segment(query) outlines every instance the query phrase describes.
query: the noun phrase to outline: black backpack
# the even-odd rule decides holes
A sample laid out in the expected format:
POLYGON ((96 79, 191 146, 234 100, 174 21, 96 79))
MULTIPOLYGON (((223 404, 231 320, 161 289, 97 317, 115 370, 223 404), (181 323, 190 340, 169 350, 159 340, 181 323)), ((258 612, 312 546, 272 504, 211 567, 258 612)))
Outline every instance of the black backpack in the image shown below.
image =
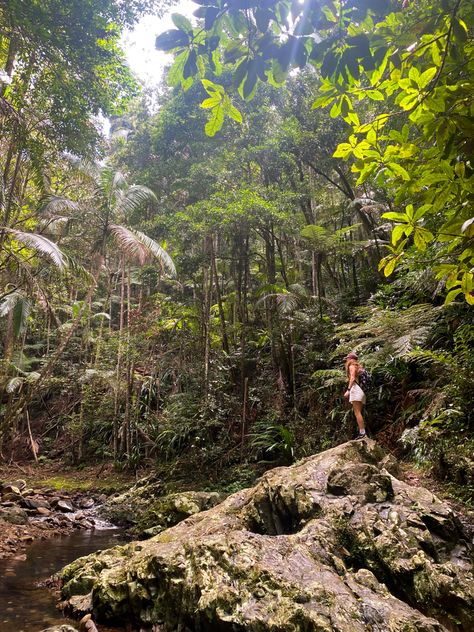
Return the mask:
POLYGON ((364 368, 358 375, 356 382, 364 392, 364 393, 368 393, 368 390, 369 392, 371 386, 372 378, 371 374, 364 368))

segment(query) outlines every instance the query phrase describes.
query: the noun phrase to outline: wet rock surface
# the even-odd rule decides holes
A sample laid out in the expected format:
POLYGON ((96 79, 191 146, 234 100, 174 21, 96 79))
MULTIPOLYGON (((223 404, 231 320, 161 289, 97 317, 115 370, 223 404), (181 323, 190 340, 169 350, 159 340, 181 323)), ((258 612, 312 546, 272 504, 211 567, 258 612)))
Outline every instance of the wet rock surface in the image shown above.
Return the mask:
POLYGON ((387 460, 373 441, 366 440, 344 444, 291 466, 268 471, 253 488, 240 491, 213 508, 194 515, 144 542, 135 542, 77 560, 62 571, 62 591, 67 607, 78 615, 90 611, 101 620, 134 622, 138 626, 151 626, 164 630, 184 629, 213 631, 292 632, 309 631, 371 632, 430 632, 446 630, 474 631, 474 601, 473 544, 454 512, 427 489, 407 485, 386 470, 387 460))
POLYGON ((8 557, 21 555, 25 545, 36 539, 43 539, 55 535, 66 535, 77 529, 93 529, 95 524, 94 510, 103 498, 98 495, 89 496, 79 492, 67 493, 49 489, 30 489, 23 479, 11 481, 0 481, 0 559, 8 557))

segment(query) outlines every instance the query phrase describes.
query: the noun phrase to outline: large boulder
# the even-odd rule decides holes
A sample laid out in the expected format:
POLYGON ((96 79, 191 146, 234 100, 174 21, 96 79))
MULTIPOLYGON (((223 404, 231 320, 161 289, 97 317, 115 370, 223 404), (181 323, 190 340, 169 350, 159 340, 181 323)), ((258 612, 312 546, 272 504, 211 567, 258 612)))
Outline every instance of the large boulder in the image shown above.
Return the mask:
POLYGON ((384 456, 374 442, 368 440, 344 444, 286 468, 279 468, 266 473, 253 488, 237 492, 210 510, 198 513, 144 542, 135 542, 77 560, 62 571, 63 596, 77 614, 90 610, 100 620, 121 621, 130 620, 140 625, 160 625, 165 630, 185 629, 225 632, 332 632, 427 632, 474 629, 473 548, 452 510, 426 489, 411 487, 393 477, 384 467, 384 456))
POLYGON ((23 525, 27 524, 28 520, 28 516, 27 512, 23 509, 19 507, 15 506, 9 507, 0 507, 0 519, 1 519, 11 524, 18 525, 23 525))
POLYGON ((116 524, 128 527, 128 532, 141 539, 149 538, 174 525, 190 516, 213 507, 223 500, 224 496, 216 492, 200 492, 188 491, 170 494, 165 494, 161 483, 151 476, 139 481, 129 490, 108 500, 100 510, 101 515, 116 524))

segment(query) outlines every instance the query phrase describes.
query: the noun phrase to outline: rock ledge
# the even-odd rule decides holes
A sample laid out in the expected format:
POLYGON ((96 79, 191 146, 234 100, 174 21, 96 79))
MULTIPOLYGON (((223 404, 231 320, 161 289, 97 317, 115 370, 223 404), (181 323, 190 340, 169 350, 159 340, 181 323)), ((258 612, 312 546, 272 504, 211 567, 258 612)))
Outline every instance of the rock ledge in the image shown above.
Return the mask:
POLYGON ((396 479, 385 467, 389 462, 373 441, 347 443, 285 468, 278 468, 266 473, 254 487, 235 493, 216 507, 192 516, 145 542, 135 542, 77 560, 62 571, 63 596, 76 614, 92 611, 99 620, 128 621, 165 630, 188 629, 210 632, 332 632, 430 632, 446 630, 474 630, 474 596, 473 547, 452 510, 426 489, 411 487, 396 479))

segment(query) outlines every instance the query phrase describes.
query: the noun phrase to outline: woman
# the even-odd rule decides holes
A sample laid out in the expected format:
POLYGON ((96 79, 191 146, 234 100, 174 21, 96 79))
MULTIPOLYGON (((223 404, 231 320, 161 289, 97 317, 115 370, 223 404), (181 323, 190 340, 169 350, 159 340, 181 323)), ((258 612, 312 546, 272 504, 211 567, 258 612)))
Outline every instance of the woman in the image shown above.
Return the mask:
POLYGON ((366 437, 366 433, 362 411, 363 406, 366 402, 366 395, 358 383, 358 376, 363 370, 363 366, 358 361, 358 356, 354 353, 349 353, 345 359, 346 374, 348 379, 348 387, 343 396, 352 404, 358 427, 358 434, 356 439, 362 439, 366 437))

